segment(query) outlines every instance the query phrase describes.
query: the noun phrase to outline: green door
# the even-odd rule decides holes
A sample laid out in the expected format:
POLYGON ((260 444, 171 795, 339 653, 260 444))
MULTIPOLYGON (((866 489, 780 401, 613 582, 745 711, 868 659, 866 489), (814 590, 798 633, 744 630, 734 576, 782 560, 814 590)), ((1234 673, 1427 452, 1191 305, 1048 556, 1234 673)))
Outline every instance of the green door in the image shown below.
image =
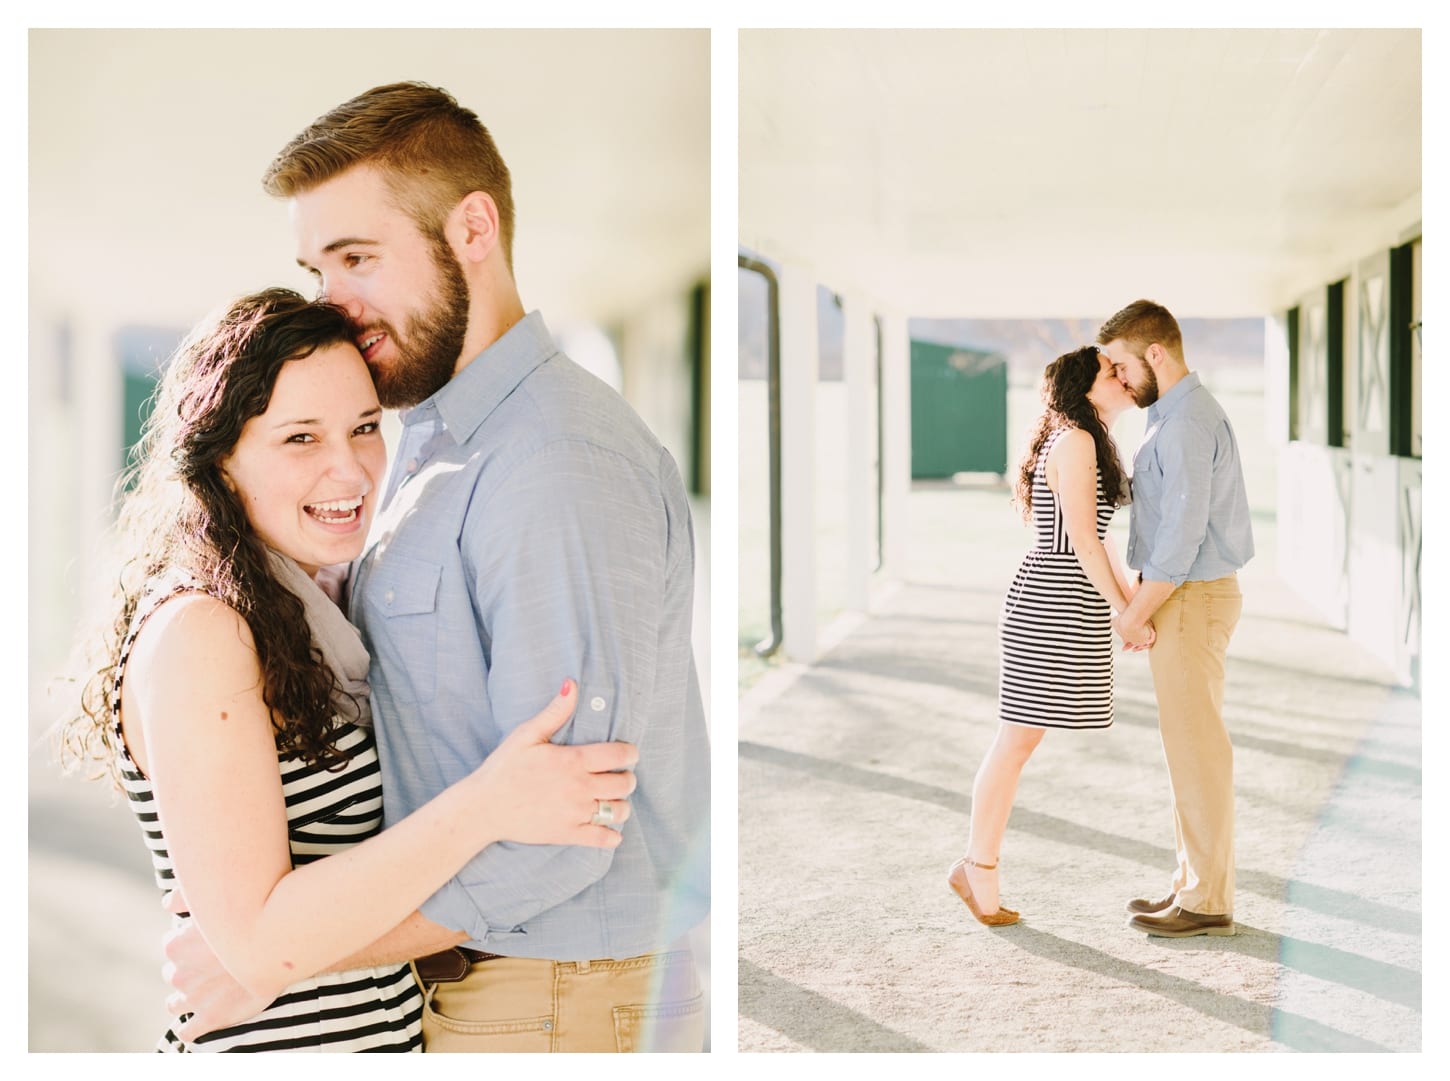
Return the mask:
POLYGON ((142 429, 152 409, 155 389, 165 365, 183 337, 184 330, 139 326, 121 327, 114 336, 114 347, 120 363, 123 383, 123 442, 121 457, 123 467, 128 465, 139 441, 142 429))
POLYGON ((912 340, 911 349, 912 478, 947 478, 957 473, 991 473, 1005 476, 1007 468, 1007 370, 1005 358, 998 354, 912 340))

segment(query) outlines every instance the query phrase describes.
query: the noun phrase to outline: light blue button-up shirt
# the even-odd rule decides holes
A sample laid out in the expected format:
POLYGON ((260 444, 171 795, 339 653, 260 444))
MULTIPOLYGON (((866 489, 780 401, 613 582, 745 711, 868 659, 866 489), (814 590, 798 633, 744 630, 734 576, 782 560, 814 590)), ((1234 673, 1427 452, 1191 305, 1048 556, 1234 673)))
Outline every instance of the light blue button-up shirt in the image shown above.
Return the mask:
POLYGON ((1127 563, 1147 580, 1170 581, 1176 586, 1186 581, 1208 581, 1227 576, 1246 564, 1254 553, 1248 502, 1237 441, 1227 416, 1196 374, 1190 372, 1148 408, 1146 434, 1135 456, 1127 563))
POLYGON ((618 849, 497 844, 485 850, 421 907, 426 917, 470 935, 474 947, 505 955, 570 960, 628 957, 661 949, 704 918, 708 909, 709 750, 703 707, 690 644, 695 555, 688 501, 675 463, 621 396, 561 354, 537 311, 510 329, 428 400, 403 414, 404 431, 369 547, 354 573, 350 611, 373 658, 370 673, 388 825, 396 822, 476 767, 506 734, 549 702, 567 676, 579 681, 577 711, 556 742, 627 741, 638 745, 637 788, 618 849))

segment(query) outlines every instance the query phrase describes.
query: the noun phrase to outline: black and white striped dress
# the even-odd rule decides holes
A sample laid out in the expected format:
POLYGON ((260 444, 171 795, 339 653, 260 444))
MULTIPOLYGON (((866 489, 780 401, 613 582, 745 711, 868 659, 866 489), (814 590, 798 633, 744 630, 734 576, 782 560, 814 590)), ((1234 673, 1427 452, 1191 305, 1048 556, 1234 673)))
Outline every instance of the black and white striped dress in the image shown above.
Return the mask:
MULTIPOLYGON (((1032 504, 1035 544, 1024 557, 1005 598, 999 622, 1000 650, 999 716, 1002 722, 1053 728, 1104 728, 1113 720, 1113 657, 1110 607, 1083 571, 1067 535, 1060 503, 1046 482, 1046 457, 1066 427, 1051 433, 1040 452, 1033 471, 1032 504)), ((1096 512, 1098 537, 1103 539, 1116 507, 1106 500, 1099 477, 1096 512)))
MULTIPOLYGON (((157 1043, 157 1052, 285 1051, 318 1052, 406 1052, 422 1050, 421 995, 408 966, 386 966, 318 975, 291 985, 256 1018, 183 1044, 170 1028, 157 1043)), ((349 763, 336 773, 279 756, 293 866, 298 866, 343 850, 377 833, 382 827, 382 790, 374 737, 370 729, 347 724, 338 745, 352 754, 349 763)), ((121 689, 126 661, 144 621, 171 597, 200 588, 173 575, 156 579, 139 604, 120 654, 111 711, 118 744, 122 749, 123 785, 149 848, 158 884, 164 891, 174 888, 175 874, 160 825, 150 782, 124 748, 119 725, 121 689)), ((178 924, 191 917, 177 916, 178 924)))

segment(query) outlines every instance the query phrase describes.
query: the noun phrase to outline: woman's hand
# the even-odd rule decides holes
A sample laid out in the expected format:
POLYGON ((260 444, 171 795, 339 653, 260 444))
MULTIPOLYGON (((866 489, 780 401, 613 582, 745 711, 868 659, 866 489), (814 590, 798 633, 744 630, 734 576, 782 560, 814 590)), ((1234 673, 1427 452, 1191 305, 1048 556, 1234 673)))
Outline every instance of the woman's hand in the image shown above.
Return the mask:
POLYGON ((602 801, 610 804, 616 826, 628 819, 631 805, 626 800, 637 784, 632 769, 639 757, 637 747, 623 742, 557 746, 548 741, 572 716, 577 698, 577 683, 567 679, 559 695, 541 712, 517 727, 469 778, 479 785, 479 798, 500 839, 533 844, 556 844, 614 848, 622 842, 619 831, 590 821, 602 801))

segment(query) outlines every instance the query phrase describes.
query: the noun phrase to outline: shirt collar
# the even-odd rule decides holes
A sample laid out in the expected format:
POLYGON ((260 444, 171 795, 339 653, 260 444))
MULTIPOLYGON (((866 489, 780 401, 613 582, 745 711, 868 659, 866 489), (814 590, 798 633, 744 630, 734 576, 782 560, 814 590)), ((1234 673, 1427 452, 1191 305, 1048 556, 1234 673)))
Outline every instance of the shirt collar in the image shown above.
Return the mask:
POLYGON ((1182 402, 1190 392, 1202 385, 1197 372, 1189 372, 1169 390, 1161 395, 1155 403, 1149 407, 1147 420, 1150 424, 1174 411, 1182 402))
POLYGON ((403 412, 400 419, 406 427, 436 414, 455 440, 461 444, 469 438, 492 412, 532 371, 558 350, 539 311, 532 311, 476 356, 433 395, 417 406, 403 412))

